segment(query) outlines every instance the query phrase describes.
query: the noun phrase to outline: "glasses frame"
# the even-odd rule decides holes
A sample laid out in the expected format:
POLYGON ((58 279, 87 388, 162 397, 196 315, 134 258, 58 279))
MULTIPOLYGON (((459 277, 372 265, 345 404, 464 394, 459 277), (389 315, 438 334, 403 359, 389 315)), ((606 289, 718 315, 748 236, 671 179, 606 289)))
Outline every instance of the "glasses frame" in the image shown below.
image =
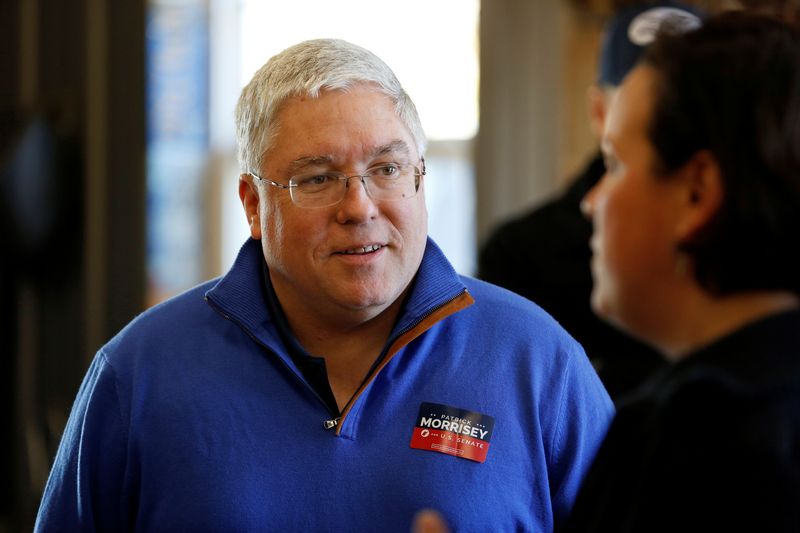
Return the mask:
MULTIPOLYGON (((261 176, 253 172, 246 173, 260 181, 281 189, 289 190, 291 199, 294 205, 306 209, 322 208, 336 205, 342 201, 346 195, 346 191, 349 186, 349 179, 358 178, 363 185, 367 194, 371 199, 375 200, 372 196, 369 188, 367 184, 367 180, 373 177, 369 174, 358 174, 337 176, 337 180, 345 182, 344 192, 339 200, 329 204, 314 206, 309 206, 298 204, 290 190, 299 186, 290 182, 297 176, 293 176, 289 178, 290 183, 286 184, 280 183, 261 176)), ((425 159, 421 157, 420 161, 422 169, 415 165, 407 165, 414 169, 415 185, 414 197, 418 193, 422 176, 426 175, 425 159)), ((398 198, 394 200, 384 200, 387 201, 394 201, 404 199, 398 198)), ((376 165, 370 168, 380 167, 382 165, 376 165)), ((401 167, 406 165, 397 165, 401 167)))

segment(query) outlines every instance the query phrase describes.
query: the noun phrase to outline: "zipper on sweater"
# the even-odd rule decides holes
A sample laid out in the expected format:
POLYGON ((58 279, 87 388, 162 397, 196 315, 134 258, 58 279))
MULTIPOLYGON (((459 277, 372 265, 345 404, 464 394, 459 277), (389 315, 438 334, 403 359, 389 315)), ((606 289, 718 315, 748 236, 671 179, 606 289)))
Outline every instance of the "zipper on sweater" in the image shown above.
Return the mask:
MULTIPOLYGON (((465 287, 463 290, 449 299, 427 311, 406 327, 391 337, 385 348, 375 362, 354 394, 343 408, 340 413, 332 413, 328 408, 327 404, 302 376, 298 375, 281 357, 277 357, 285 367, 300 380, 303 384, 323 405, 333 417, 322 422, 325 430, 336 429, 338 434, 343 420, 354 403, 366 387, 379 374, 376 370, 380 368, 388 352, 399 338, 415 328, 433 314, 469 292, 465 287)), ((208 296, 203 297, 215 311, 226 319, 238 325, 254 342, 268 351, 273 351, 253 335, 243 324, 220 309, 208 296)))
POLYGON ((462 291, 443 303, 431 309, 422 315, 408 326, 393 336, 391 342, 387 344, 387 350, 391 347, 393 343, 403 335, 412 330, 434 313, 459 298, 469 291, 465 288, 462 291))
POLYGON ((338 426, 342 419, 346 417, 352 405, 357 399, 366 387, 378 374, 382 364, 391 348, 397 340, 410 331, 411 331, 433 314, 469 292, 465 287, 463 290, 441 304, 434 307, 419 317, 409 325, 391 337, 385 348, 370 369, 365 378, 359 386, 354 394, 341 411, 341 416, 337 419, 326 422, 326 429, 332 429, 338 426), (333 424, 329 427, 328 422, 333 424))
MULTIPOLYGON (((329 430, 337 427, 341 418, 340 413, 334 413, 330 411, 327 404, 310 384, 306 380, 302 375, 300 375, 292 368, 280 357, 275 354, 286 369, 300 380, 308 391, 324 406, 326 411, 334 418, 326 419, 323 423, 324 430, 329 430)), ((204 300, 220 315, 227 320, 235 324, 240 328, 257 344, 269 352, 275 352, 270 348, 250 333, 249 329, 240 322, 226 313, 215 304, 216 303, 205 295, 204 300)))

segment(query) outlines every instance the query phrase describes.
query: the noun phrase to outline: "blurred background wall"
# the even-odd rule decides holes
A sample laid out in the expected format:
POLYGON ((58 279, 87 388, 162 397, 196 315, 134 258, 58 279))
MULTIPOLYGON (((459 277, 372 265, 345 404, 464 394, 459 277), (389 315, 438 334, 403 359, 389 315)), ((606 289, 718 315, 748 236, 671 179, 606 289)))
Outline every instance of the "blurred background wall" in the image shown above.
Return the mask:
MULTIPOLYGON (((314 17, 298 17, 287 2, 233 0, 4 0, 0 5, 0 290, 4 310, 0 326, 0 394, 5 438, 0 447, 0 532, 30 530, 42 489, 76 390, 94 352, 141 310, 204 279, 224 273, 246 234, 237 198, 232 113, 238 91, 261 63, 284 46, 312 36, 340 36, 373 49, 393 67, 418 105, 431 139, 427 188, 432 232, 461 273, 472 274, 477 246, 496 223, 556 192, 595 149, 586 119, 584 91, 594 78, 600 32, 613 0, 484 0, 393 3, 303 2, 314 17)), ((713 11, 733 4, 721 0, 693 2, 713 11)))
POLYGON ((0 4, 0 191, 2 319, 0 323, 3 435, 0 456, 0 531, 29 531, 40 493, 77 387, 93 352, 145 305, 145 99, 144 0, 108 1, 6 0, 0 4))

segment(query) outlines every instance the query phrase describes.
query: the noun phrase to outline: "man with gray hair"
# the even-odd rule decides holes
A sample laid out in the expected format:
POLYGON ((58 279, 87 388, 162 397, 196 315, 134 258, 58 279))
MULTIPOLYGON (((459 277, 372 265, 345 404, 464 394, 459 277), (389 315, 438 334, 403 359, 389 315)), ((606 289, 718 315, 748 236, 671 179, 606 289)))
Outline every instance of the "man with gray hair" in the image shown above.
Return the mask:
POLYGON ((37 521, 37 530, 335 531, 408 530, 415 510, 433 504, 462 531, 523 530, 550 531, 565 518, 611 418, 613 406, 579 345, 534 304, 495 286, 457 275, 435 243, 427 237, 425 138, 416 110, 390 69, 369 51, 340 40, 314 40, 295 45, 269 60, 243 91, 236 112, 241 170, 239 192, 251 233, 229 273, 143 313, 99 351, 80 390, 49 479, 37 521))

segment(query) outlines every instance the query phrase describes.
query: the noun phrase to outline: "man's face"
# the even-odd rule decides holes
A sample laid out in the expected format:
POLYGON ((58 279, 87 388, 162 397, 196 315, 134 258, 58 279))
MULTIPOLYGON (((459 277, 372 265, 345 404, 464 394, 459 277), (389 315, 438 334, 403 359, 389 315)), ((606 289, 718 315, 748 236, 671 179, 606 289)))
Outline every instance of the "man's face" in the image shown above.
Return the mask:
POLYGON ((636 67, 625 80, 609 110, 602 145, 607 171, 600 182, 587 194, 582 207, 592 219, 594 227, 591 245, 593 251, 592 268, 594 283, 591 304, 598 314, 642 337, 648 338, 661 319, 659 312, 672 292, 669 285, 676 277, 676 248, 682 191, 679 181, 655 175, 657 153, 646 132, 653 111, 656 73, 648 67, 636 67))
MULTIPOLYGON (((412 198, 379 202, 370 198, 361 182, 356 178, 350 181, 344 199, 338 204, 322 208, 304 208, 293 204, 288 190, 246 181, 239 188, 249 217, 255 215, 259 223, 251 225, 251 236, 260 240, 277 295, 290 318, 356 321, 366 321, 378 315, 401 297, 417 271, 426 245, 427 219, 423 188, 412 198), (248 191, 258 195, 258 213, 251 213, 245 196, 248 191)), ((323 91, 318 99, 300 96, 285 101, 278 114, 278 133, 261 169, 261 176, 286 185, 291 176, 307 172, 337 171, 350 175, 361 174, 376 164, 390 162, 422 166, 412 136, 396 114, 391 99, 364 83, 346 91, 323 91)))

